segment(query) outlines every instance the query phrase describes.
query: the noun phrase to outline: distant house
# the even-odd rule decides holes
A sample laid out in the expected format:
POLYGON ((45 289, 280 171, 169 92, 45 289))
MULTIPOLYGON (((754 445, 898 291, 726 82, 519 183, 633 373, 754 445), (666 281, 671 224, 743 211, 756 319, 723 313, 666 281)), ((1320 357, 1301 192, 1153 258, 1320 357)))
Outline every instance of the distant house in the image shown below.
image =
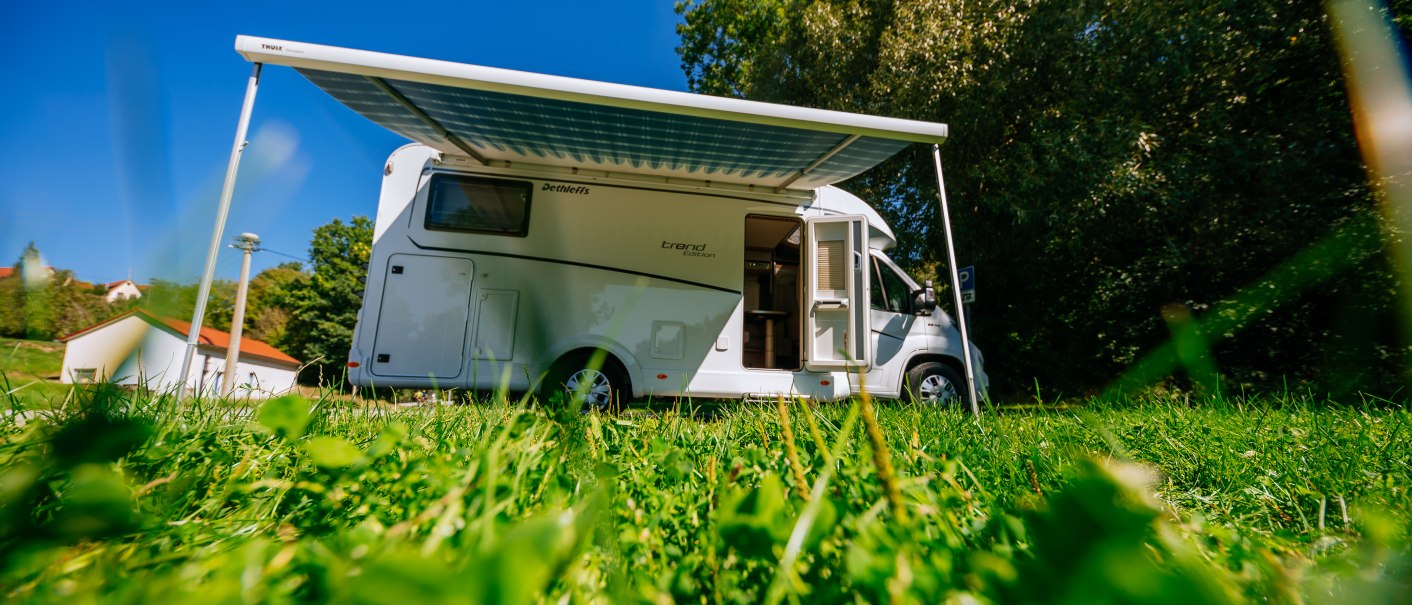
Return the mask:
MULTIPOLYGON (((52 277, 56 272, 55 268, 51 266, 42 266, 37 268, 34 275, 36 277, 45 278, 52 277)), ((0 279, 8 278, 19 274, 14 266, 0 267, 0 279)))
POLYGON ((105 299, 108 303, 112 303, 116 301, 136 298, 140 298, 142 295, 141 287, 130 280, 126 279, 107 283, 106 290, 105 299))
MULTIPOLYGON (((196 353, 187 378, 179 377, 190 324, 184 321, 155 315, 139 309, 61 338, 67 344, 60 377, 62 383, 78 383, 102 381, 125 385, 143 385, 155 391, 171 390, 180 383, 186 392, 219 393, 230 336, 227 332, 202 327, 196 353)), ((237 383, 234 395, 242 397, 261 398, 285 394, 294 387, 299 361, 263 342, 241 337, 239 358, 236 369, 237 383)))

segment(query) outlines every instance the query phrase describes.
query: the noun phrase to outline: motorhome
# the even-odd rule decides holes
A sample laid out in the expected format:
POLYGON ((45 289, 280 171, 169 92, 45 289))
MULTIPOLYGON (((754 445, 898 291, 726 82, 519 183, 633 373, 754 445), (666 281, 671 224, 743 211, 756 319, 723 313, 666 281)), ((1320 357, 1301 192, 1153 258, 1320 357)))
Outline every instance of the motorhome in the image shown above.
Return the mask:
POLYGON ((885 255, 896 237, 877 212, 858 198, 832 185, 809 191, 762 192, 746 186, 665 185, 627 176, 599 176, 571 168, 495 168, 413 143, 393 152, 385 167, 365 296, 350 356, 352 381, 362 385, 480 389, 584 388, 588 405, 606 405, 615 398, 797 396, 825 400, 847 397, 865 387, 878 396, 955 399, 964 383, 959 337, 929 288, 914 281, 885 255), (607 353, 602 362, 590 363, 598 349, 607 353))
MULTIPOLYGON (((946 125, 648 89, 241 35, 236 49, 255 65, 240 128, 245 125, 262 64, 289 65, 349 108, 415 142, 394 151, 385 165, 364 297, 348 360, 350 380, 359 385, 583 393, 586 405, 603 406, 627 398, 845 398, 864 390, 879 396, 950 402, 986 388, 982 357, 951 316, 938 307, 931 283, 918 283, 886 255, 897 238, 870 205, 836 186, 916 143, 932 144, 941 188, 939 143, 946 138, 946 125)), ((241 150, 239 129, 232 167, 241 150)))

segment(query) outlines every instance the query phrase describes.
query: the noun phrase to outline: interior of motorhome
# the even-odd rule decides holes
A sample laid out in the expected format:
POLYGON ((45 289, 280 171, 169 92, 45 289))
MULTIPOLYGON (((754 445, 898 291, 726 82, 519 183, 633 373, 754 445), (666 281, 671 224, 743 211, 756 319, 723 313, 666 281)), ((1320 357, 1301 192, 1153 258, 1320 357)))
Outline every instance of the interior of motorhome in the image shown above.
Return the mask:
POLYGON ((744 324, 742 339, 744 344, 742 364, 745 368, 798 370, 802 367, 801 312, 803 293, 800 281, 800 254, 802 221, 798 219, 769 216, 750 215, 745 218, 745 237, 743 294, 744 324))

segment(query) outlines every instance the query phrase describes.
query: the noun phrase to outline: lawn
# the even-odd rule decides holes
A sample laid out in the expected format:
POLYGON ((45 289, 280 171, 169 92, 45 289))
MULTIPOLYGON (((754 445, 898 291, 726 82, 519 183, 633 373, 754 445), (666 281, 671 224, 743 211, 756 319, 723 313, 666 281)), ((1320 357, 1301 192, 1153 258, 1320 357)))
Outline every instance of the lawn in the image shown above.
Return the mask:
POLYGON ((379 408, 287 397, 254 409, 220 402, 187 403, 102 389, 85 392, 62 411, 33 412, 0 425, 0 484, 5 492, 0 545, 0 589, 7 602, 82 600, 137 602, 309 600, 364 603, 689 602, 1248 602, 1406 602, 1412 451, 1407 445, 1408 411, 1386 404, 1339 405, 1307 398, 1190 401, 1171 397, 990 411, 978 421, 953 411, 888 404, 741 405, 707 419, 672 412, 610 416, 492 404, 422 408, 379 408))
POLYGON ((70 390, 69 386, 59 384, 64 348, 64 344, 46 341, 0 338, 0 393, 6 396, 11 404, 19 401, 24 407, 58 405, 66 400, 70 390))
POLYGON ((0 338, 0 370, 6 373, 13 382, 29 382, 35 380, 58 380, 60 373, 65 345, 60 343, 44 341, 0 338))

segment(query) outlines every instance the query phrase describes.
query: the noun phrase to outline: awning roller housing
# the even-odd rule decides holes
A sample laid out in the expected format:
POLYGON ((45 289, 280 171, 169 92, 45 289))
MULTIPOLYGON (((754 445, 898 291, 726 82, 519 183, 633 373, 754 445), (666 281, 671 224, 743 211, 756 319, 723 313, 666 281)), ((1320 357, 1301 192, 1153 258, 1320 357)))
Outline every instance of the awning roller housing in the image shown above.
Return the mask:
POLYGON ((888 159, 912 142, 943 142, 947 130, 944 124, 878 117, 620 85, 295 42, 239 36, 236 50, 252 62, 291 66, 343 104, 385 128, 447 153, 466 155, 484 163, 542 164, 805 190, 846 180, 888 159))

